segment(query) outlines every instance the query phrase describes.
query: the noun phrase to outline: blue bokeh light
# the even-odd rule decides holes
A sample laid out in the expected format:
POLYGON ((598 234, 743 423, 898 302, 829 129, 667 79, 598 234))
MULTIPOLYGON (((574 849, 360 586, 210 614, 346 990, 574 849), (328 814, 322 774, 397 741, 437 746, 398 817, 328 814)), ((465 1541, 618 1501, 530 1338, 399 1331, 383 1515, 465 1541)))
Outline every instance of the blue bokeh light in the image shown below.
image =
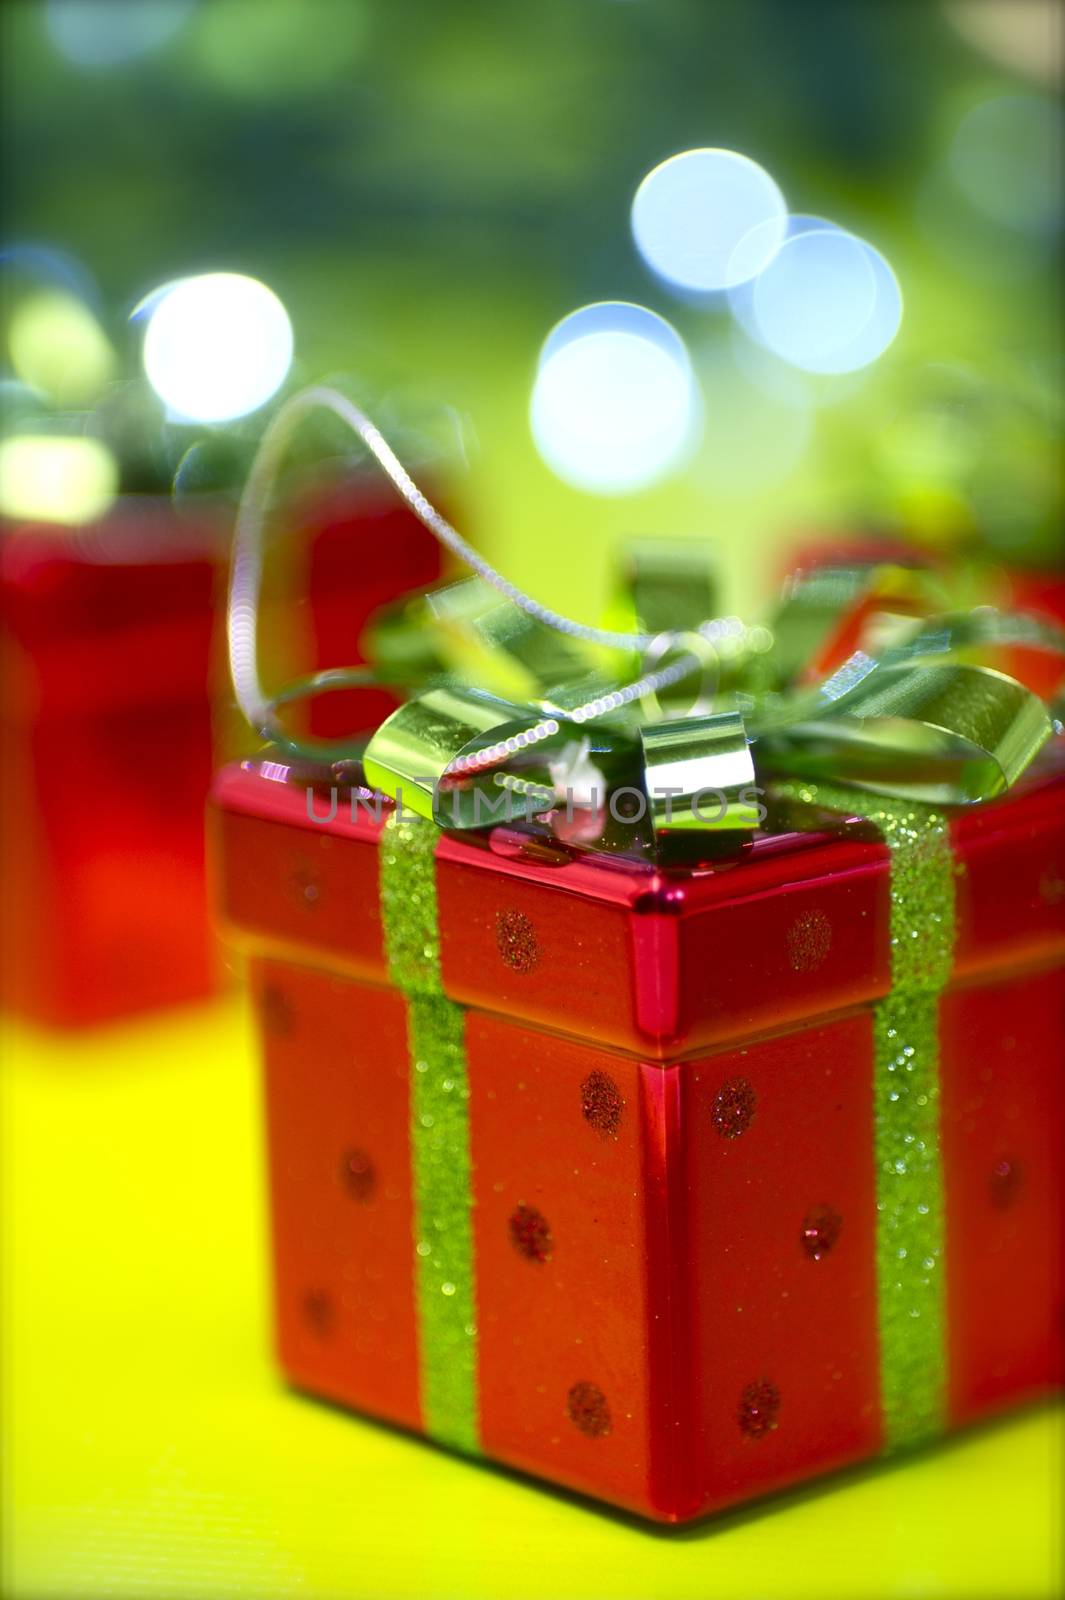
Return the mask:
POLYGON ((695 149, 670 157, 646 175, 635 194, 631 218, 634 239, 643 259, 665 281, 682 291, 706 293, 727 289, 757 275, 786 236, 787 210, 783 195, 772 177, 759 164, 736 152, 719 149, 695 149))
POLYGON ((835 227, 820 227, 797 233, 786 240, 754 284, 750 307, 755 335, 774 355, 807 372, 823 374, 850 373, 868 365, 885 352, 898 331, 902 314, 902 298, 896 278, 883 256, 866 242, 835 227))

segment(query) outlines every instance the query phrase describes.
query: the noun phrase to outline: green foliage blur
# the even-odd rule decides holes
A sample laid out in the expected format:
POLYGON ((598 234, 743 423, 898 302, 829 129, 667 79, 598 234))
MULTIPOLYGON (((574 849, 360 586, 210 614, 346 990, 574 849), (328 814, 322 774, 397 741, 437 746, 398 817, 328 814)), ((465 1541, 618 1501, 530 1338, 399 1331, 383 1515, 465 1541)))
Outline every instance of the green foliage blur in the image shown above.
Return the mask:
MULTIPOLYGON (((459 449, 458 503, 479 546, 544 599, 593 613, 609 590, 611 545, 623 534, 703 533, 717 540, 735 604, 748 605, 777 579, 790 541, 813 530, 885 526, 936 548, 985 551, 1008 562, 1047 566, 1061 557, 1061 344, 1056 45, 1043 42, 1052 6, 1009 0, 998 36, 987 20, 1004 0, 916 4, 887 0, 145 0, 19 0, 4 7, 4 229, 8 308, 35 276, 35 250, 75 260, 127 379, 138 375, 140 331, 128 315, 152 287, 187 273, 228 269, 261 277, 283 300, 295 326, 296 360, 288 386, 340 371, 370 410, 440 428, 459 449), (715 144, 750 154, 775 176, 794 211, 829 216, 882 249, 903 286, 902 332, 880 362, 848 379, 760 383, 738 361, 728 316, 676 300, 641 264, 630 238, 629 209, 639 179, 668 154, 715 144), (537 350, 553 324, 574 307, 602 298, 635 299, 670 318, 686 338, 705 392, 705 437, 692 463, 661 485, 620 499, 583 494, 556 480, 535 453, 526 415, 537 350), (994 146, 984 160, 992 199, 957 178, 956 143, 967 111, 1003 97, 1033 104, 1045 139, 994 146), (993 195, 1035 195, 1027 210, 996 206, 993 195), (71 25, 83 55, 69 54, 71 25), (157 39, 129 56, 133 39, 157 39)), ((195 442, 235 475, 269 408, 215 438, 187 434, 161 454, 167 470, 195 442)))

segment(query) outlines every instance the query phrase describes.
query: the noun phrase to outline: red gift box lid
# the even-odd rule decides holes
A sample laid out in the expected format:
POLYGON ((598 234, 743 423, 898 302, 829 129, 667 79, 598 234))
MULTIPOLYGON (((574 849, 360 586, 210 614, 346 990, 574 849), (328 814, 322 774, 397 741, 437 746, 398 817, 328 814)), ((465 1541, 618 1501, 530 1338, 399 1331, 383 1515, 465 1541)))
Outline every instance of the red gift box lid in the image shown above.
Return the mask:
MULTIPOLYGON (((436 852, 442 979, 447 995, 462 1004, 663 1060, 800 1025, 885 996, 891 984, 888 850, 867 822, 845 818, 823 831, 758 836, 740 857, 698 870, 669 870, 617 857, 550 850, 506 828, 476 837, 441 832, 436 852)), ((255 950, 382 984, 389 981, 379 909, 378 850, 382 824, 340 790, 333 820, 312 820, 307 792, 282 765, 266 761, 225 768, 216 779, 213 799, 218 909, 232 937, 255 950)), ((954 983, 1052 960, 1065 944, 1065 770, 1053 756, 1005 798, 955 815, 950 826, 958 870, 954 983)), ((331 797, 320 793, 314 802, 319 817, 328 817, 331 797)))

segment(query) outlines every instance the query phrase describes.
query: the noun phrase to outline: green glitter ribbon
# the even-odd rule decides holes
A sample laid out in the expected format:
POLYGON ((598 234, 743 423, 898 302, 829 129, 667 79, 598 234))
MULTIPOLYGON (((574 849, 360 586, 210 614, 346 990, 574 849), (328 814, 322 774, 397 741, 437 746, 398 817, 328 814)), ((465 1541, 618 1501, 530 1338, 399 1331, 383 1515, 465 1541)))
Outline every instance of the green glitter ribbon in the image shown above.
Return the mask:
MULTIPOLYGON (((944 1431, 947 1368, 944 1263, 944 1191, 939 1130, 939 998, 950 978, 955 934, 954 863, 946 818, 932 807, 821 784, 781 784, 780 795, 873 822, 890 850, 891 992, 874 1007, 874 1128, 878 1215, 876 1249, 882 1410, 887 1451, 916 1445, 944 1431)), ((435 875, 436 827, 396 812, 386 824, 380 855, 382 913, 390 975, 407 998, 411 1064, 411 1122, 421 1394, 426 1433, 455 1448, 479 1454, 468 1100, 463 1010, 442 992, 435 875)))
POLYGON ((947 1367, 944 1241, 944 1187, 939 1125, 939 999, 951 975, 955 934, 955 869, 946 817, 930 806, 819 784, 781 784, 782 794, 832 811, 863 817, 876 825, 890 852, 890 902, 891 992, 874 1007, 874 1130, 878 1212, 876 1250, 882 1409, 886 1450, 892 1451, 916 1445, 941 1433, 945 1428, 947 1367))
POLYGON ((418 1317, 421 1404, 426 1433, 438 1441, 468 1453, 479 1453, 474 1272, 471 1214, 472 1199, 464 1009, 444 996, 441 978, 434 851, 440 834, 432 824, 395 812, 386 823, 380 850, 381 909, 390 975, 407 1000, 411 1077, 411 1140, 414 1201, 415 1282, 418 1317))

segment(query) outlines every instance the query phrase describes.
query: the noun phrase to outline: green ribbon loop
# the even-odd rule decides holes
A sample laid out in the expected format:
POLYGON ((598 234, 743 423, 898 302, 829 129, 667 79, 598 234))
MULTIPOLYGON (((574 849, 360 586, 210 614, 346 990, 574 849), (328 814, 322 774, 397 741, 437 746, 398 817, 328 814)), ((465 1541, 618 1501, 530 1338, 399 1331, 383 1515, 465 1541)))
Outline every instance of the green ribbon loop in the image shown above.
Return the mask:
POLYGON ((751 792, 756 788, 756 775, 743 717, 736 709, 707 716, 676 719, 640 730, 646 788, 655 834, 664 829, 729 833, 754 830, 762 816, 751 792))
POLYGON ((650 635, 694 629, 718 613, 718 576, 711 550, 705 543, 662 539, 633 539, 628 541, 622 554, 622 584, 632 615, 642 631, 650 635))
POLYGON ((481 606, 467 613, 468 627, 491 661, 498 661, 501 655, 508 659, 516 676, 519 672, 530 690, 575 679, 588 670, 589 664, 584 654, 567 638, 547 627, 499 596, 478 580, 470 580, 483 594, 481 606))
POLYGON ((821 691, 817 708, 757 742, 759 766, 770 773, 797 773, 812 779, 827 776, 879 793, 936 804, 964 804, 987 800, 1005 791, 1023 773, 1053 732, 1050 718, 1039 697, 1002 673, 968 664, 871 664, 867 673, 833 699, 821 691))
POLYGON ((779 675, 789 682, 805 669, 837 628, 846 612, 870 592, 874 579, 872 569, 857 566, 833 567, 825 566, 793 576, 789 581, 773 615, 771 625, 774 637, 774 652, 779 675))
POLYGON ((556 718, 537 718, 535 712, 475 689, 445 684, 413 697, 381 724, 369 742, 362 762, 367 782, 418 815, 450 828, 479 828, 501 819, 493 810, 490 797, 497 788, 493 773, 506 761, 536 742, 536 729, 544 740, 560 730, 556 718))

